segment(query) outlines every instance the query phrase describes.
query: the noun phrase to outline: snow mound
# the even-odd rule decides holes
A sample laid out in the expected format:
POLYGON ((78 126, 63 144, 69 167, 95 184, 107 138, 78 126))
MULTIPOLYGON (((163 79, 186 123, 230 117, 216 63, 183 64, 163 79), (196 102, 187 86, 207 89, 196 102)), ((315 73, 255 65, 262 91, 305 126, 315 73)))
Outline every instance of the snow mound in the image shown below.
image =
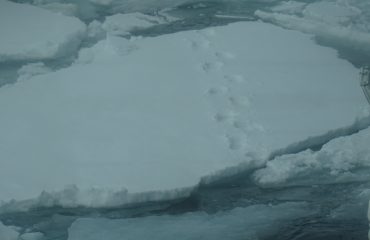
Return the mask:
POLYGON ((35 76, 25 81, 0 89, 0 164, 0 196, 3 201, 33 199, 40 204, 100 206, 119 204, 153 198, 157 200, 183 196, 204 177, 231 166, 240 164, 263 165, 275 151, 314 136, 322 135, 330 130, 351 125, 362 108, 367 105, 357 81, 358 71, 346 61, 337 58, 335 51, 315 44, 308 35, 258 22, 242 22, 220 27, 211 28, 200 31, 189 31, 149 38, 126 39, 113 36, 86 50, 86 56, 80 58, 82 63, 51 73, 35 76), (78 190, 64 191, 66 185, 76 185, 78 190))
POLYGON ((160 17, 146 15, 141 13, 135 12, 137 13, 118 14, 106 17, 106 18, 102 26, 109 34, 121 36, 129 35, 131 31, 135 30, 148 28, 156 25, 166 23, 166 21, 160 17))
POLYGON ((10 2, 6 0, 0 0, 0 27, 1 31, 0 46, 0 62, 10 61, 36 60, 57 58, 71 53, 76 50, 85 34, 85 25, 76 18, 57 14, 25 4, 21 4, 10 2))
POLYGON ((272 236, 277 232, 283 223, 302 217, 307 216, 309 212, 306 205, 301 203, 286 203, 275 206, 257 205, 245 208, 237 208, 230 211, 220 212, 213 215, 209 215, 205 213, 190 213, 179 216, 158 216, 119 220, 99 219, 77 219, 72 225, 69 230, 69 236, 68 240, 97 240, 101 239, 112 240, 116 239, 135 240, 158 239, 166 240, 179 239, 212 239, 216 240, 220 239, 233 239, 231 240, 244 239, 251 240, 262 239, 272 236))

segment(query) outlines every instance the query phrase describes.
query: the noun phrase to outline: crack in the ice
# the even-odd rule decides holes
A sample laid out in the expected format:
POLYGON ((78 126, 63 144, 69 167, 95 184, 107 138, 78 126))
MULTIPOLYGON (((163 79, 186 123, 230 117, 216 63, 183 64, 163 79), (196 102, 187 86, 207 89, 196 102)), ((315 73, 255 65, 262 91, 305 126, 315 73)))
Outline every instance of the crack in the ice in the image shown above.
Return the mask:
POLYGON ((304 140, 290 145, 285 148, 274 151, 269 157, 268 160, 270 161, 278 157, 285 155, 292 154, 296 154, 304 151, 309 149, 313 151, 319 151, 322 147, 322 146, 331 141, 337 138, 348 136, 355 134, 369 127, 370 127, 370 115, 362 118, 357 119, 352 125, 333 130, 328 131, 328 132, 321 135, 310 137, 304 140))

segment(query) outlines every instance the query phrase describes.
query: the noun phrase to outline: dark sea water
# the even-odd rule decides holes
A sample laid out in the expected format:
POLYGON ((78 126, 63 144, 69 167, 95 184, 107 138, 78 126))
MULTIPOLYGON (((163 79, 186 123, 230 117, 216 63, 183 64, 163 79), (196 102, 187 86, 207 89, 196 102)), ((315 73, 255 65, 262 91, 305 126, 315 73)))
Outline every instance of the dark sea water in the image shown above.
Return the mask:
MULTIPOLYGON (((270 204, 275 205, 286 202, 307 202, 312 212, 304 218, 282 224, 283 226, 278 232, 261 240, 360 240, 367 239, 368 227, 367 213, 368 199, 357 197, 360 192, 370 188, 370 179, 363 179, 348 183, 342 183, 326 181, 315 181, 316 175, 310 176, 310 179, 297 179, 284 185, 265 187, 256 185, 251 179, 253 169, 242 173, 219 180, 210 184, 201 184, 189 197, 175 200, 159 202, 150 202, 112 208, 63 208, 58 206, 49 208, 37 208, 24 212, 5 212, 0 214, 0 221, 7 225, 13 225, 39 232, 45 233, 45 240, 68 240, 68 229, 77 218, 84 217, 101 217, 114 219, 131 218, 137 218, 155 215, 180 215, 190 212, 206 212, 210 214, 214 214, 220 211, 229 211, 237 207, 246 207, 258 204, 270 204)), ((212 26, 224 25, 237 21, 258 21, 253 13, 258 9, 267 9, 280 1, 224 1, 183 1, 182 5, 165 3, 146 7, 144 3, 138 10, 148 14, 154 14, 165 7, 172 7, 169 13, 174 16, 183 19, 169 24, 156 26, 149 29, 133 32, 133 35, 150 36, 155 36, 187 30, 200 29, 212 26), (234 18, 218 17, 221 15, 230 15, 234 18)), ((370 53, 352 46, 344 46, 332 41, 317 39, 318 43, 338 50, 339 56, 349 61, 357 67, 367 64, 370 60, 370 53)), ((128 5, 116 5, 108 7, 89 5, 86 12, 81 12, 79 16, 81 20, 88 23, 95 19, 101 20, 107 15, 119 12, 128 12, 136 10, 131 4, 131 8, 124 8, 128 5)), ((17 76, 17 70, 26 62, 6 62, 0 64, 0 86, 15 83, 17 76)), ((71 65, 74 56, 66 56, 63 58, 51 61, 44 61, 45 65, 55 70, 71 65)), ((15 2, 31 3, 27 0, 19 0, 15 2)), ((82 46, 90 45, 94 42, 84 42, 82 46)), ((369 171, 370 169, 359 169, 359 171, 369 171)))

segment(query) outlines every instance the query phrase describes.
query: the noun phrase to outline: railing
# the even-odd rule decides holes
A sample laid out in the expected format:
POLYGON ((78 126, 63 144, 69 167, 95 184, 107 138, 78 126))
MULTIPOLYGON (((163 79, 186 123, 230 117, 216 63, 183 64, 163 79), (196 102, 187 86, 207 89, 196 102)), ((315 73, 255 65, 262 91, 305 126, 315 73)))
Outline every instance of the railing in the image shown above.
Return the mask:
POLYGON ((364 66, 366 67, 362 67, 360 73, 360 84, 362 88, 366 98, 369 104, 370 104, 370 67, 368 66, 364 66))

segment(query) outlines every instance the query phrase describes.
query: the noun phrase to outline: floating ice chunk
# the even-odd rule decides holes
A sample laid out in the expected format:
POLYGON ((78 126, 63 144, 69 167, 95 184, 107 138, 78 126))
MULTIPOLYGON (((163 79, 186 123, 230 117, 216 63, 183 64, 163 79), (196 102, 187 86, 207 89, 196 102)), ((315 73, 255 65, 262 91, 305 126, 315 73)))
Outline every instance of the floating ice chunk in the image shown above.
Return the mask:
POLYGON ((16 231, 11 227, 5 226, 1 221, 0 223, 0 239, 3 240, 18 240, 19 235, 20 234, 16 231))
POLYGON ((33 232, 31 233, 25 233, 20 236, 20 240, 42 240, 44 236, 41 232, 33 232))
POLYGON ((321 22, 325 22, 331 24, 347 24, 355 17, 360 15, 361 11, 357 8, 339 4, 334 2, 323 1, 309 4, 307 6, 303 11, 304 18, 310 19, 321 22))
POLYGON ((154 216, 141 218, 120 220, 98 219, 77 219, 72 225, 69 230, 69 236, 68 240, 98 240, 102 239, 109 240, 123 239, 128 240, 137 240, 158 239, 165 240, 205 239, 222 240, 226 239, 235 240, 241 239, 250 240, 262 239, 273 236, 279 229, 283 223, 302 217, 307 216, 310 212, 305 204, 299 203, 286 203, 274 206, 262 205, 251 206, 246 208, 237 208, 230 211, 221 212, 211 215, 204 213, 190 213, 179 216, 154 216))
POLYGON ((138 13, 119 14, 108 16, 103 24, 103 28, 110 34, 123 36, 127 35, 134 30, 147 28, 156 25, 165 23, 164 19, 160 17, 151 16, 140 13, 136 12, 138 13))
POLYGON ((27 80, 34 76, 39 75, 45 74, 51 72, 52 70, 44 65, 44 63, 40 62, 36 63, 33 63, 27 64, 21 67, 18 71, 18 81, 22 81, 27 80))
POLYGON ((112 36, 92 47, 85 64, 75 64, 68 68, 38 76, 0 90, 0 196, 3 201, 35 198, 45 191, 40 199, 51 199, 51 204, 74 204, 90 206, 122 204, 131 201, 140 201, 158 196, 156 200, 183 195, 183 189, 195 188, 203 177, 229 167, 244 163, 249 166, 262 165, 275 151, 313 136, 322 135, 328 131, 352 124, 360 108, 368 105, 357 82, 358 72, 352 65, 338 57, 334 50, 316 45, 308 35, 259 22, 242 22, 200 31, 189 31, 130 41, 123 38, 112 36), (57 194, 70 184, 75 184, 79 190, 57 194), (100 195, 108 197, 94 197, 105 191, 112 194, 100 195), (97 194, 83 194, 92 188, 97 194), (123 188, 127 189, 127 194, 113 194, 122 192, 123 188), (130 51, 130 44, 136 46, 135 51, 130 51))
POLYGON ((9 61, 47 59, 54 58, 70 54, 76 50, 85 34, 85 25, 76 18, 57 14, 29 5, 10 2, 6 0, 0 0, 0 27, 1 31, 0 46, 0 62, 9 61))

